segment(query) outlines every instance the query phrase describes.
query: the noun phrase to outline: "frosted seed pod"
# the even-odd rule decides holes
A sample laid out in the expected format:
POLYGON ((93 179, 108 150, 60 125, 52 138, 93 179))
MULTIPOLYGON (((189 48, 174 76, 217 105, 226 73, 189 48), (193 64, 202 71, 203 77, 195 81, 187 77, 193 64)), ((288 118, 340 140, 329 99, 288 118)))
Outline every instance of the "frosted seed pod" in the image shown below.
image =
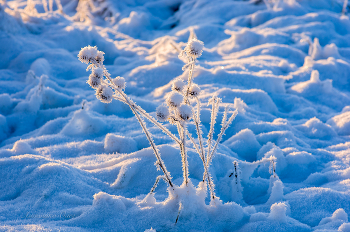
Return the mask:
POLYGON ((192 117, 192 108, 188 105, 184 104, 179 107, 178 106, 177 113, 178 115, 182 120, 187 121, 191 119, 192 117))
POLYGON ((97 68, 93 68, 92 71, 91 75, 93 75, 100 79, 103 78, 103 69, 98 67, 97 68))
POLYGON ((121 90, 125 89, 125 79, 122 77, 119 76, 113 79, 113 83, 117 86, 117 88, 121 90))
POLYGON ((101 102, 106 103, 110 103, 112 101, 113 91, 112 89, 105 85, 100 85, 96 90, 96 96, 101 102))
POLYGON ((96 46, 92 47, 90 46, 88 46, 81 49, 78 55, 79 60, 84 63, 88 64, 91 60, 95 59, 98 53, 97 47, 96 46))
POLYGON ((97 54, 96 59, 95 57, 97 63, 102 64, 103 64, 104 60, 104 55, 105 53, 101 51, 97 51, 97 54))
POLYGON ((156 115, 158 120, 163 122, 167 120, 169 116, 169 112, 168 107, 165 106, 165 105, 161 105, 157 107, 156 111, 156 115))
POLYGON ((177 79, 173 81, 172 86, 172 90, 175 91, 182 92, 183 88, 184 89, 185 84, 181 79, 177 79))
POLYGON ((91 87, 96 89, 97 88, 100 86, 101 82, 101 78, 99 78, 96 76, 91 74, 89 77, 89 78, 87 82, 91 87))
POLYGON ((198 85, 196 84, 192 84, 190 88, 189 89, 189 96, 194 98, 198 96, 200 92, 200 89, 198 85))
POLYGON ((172 92, 168 97, 166 100, 167 105, 170 107, 174 108, 179 107, 182 102, 183 102, 183 98, 182 94, 181 94, 177 92, 172 92))
POLYGON ((194 38, 190 41, 188 42, 184 50, 188 56, 192 57, 193 58, 197 58, 201 56, 202 55, 202 51, 204 46, 204 43, 201 41, 194 38))

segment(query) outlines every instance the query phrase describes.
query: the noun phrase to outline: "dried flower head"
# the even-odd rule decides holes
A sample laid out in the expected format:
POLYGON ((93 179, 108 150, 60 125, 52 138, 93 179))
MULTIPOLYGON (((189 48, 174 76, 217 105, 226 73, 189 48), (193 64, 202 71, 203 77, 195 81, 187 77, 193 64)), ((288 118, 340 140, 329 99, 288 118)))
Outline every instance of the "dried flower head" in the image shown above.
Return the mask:
POLYGON ((187 56, 194 58, 194 59, 200 57, 202 55, 202 51, 204 46, 204 43, 201 41, 194 38, 192 40, 188 42, 184 50, 186 52, 187 56))
POLYGON ((81 49, 78 55, 79 60, 84 63, 88 64, 89 63, 94 59, 95 59, 98 53, 97 47, 95 46, 93 47, 89 46, 88 46, 81 49))
POLYGON ((187 121, 191 119, 192 117, 192 109, 189 105, 183 104, 181 106, 177 108, 177 112, 176 112, 179 117, 180 118, 185 121, 187 121))
POLYGON ((95 60, 96 58, 96 62, 100 64, 103 64, 104 60, 104 55, 105 53, 101 51, 98 51, 95 60))
POLYGON ((99 78, 96 76, 92 74, 91 73, 87 82, 91 87, 96 89, 97 88, 100 86, 101 82, 101 78, 99 78))
POLYGON ((103 69, 98 67, 97 68, 93 68, 92 71, 91 75, 95 76, 100 79, 103 78, 103 69))
POLYGON ((96 96, 101 102, 106 103, 110 103, 112 101, 113 91, 111 88, 105 85, 100 85, 96 90, 96 96))
POLYGON ((117 88, 121 90, 125 89, 125 79, 122 77, 119 76, 113 79, 113 83, 117 86, 117 88))
POLYGON ((192 84, 189 89, 189 93, 188 93, 190 97, 194 98, 198 96, 200 92, 200 89, 198 85, 196 84, 192 84))
POLYGON ((182 92, 183 88, 184 90, 185 82, 184 84, 183 80, 179 79, 177 79, 173 81, 172 86, 172 90, 175 91, 182 92))
POLYGON ((180 106, 180 105, 183 101, 183 95, 177 92, 172 92, 168 97, 166 100, 167 105, 172 108, 175 108, 180 106))
POLYGON ((160 121, 162 121, 162 122, 167 120, 170 114, 169 113, 168 107, 164 105, 161 105, 157 107, 156 112, 157 119, 160 121))

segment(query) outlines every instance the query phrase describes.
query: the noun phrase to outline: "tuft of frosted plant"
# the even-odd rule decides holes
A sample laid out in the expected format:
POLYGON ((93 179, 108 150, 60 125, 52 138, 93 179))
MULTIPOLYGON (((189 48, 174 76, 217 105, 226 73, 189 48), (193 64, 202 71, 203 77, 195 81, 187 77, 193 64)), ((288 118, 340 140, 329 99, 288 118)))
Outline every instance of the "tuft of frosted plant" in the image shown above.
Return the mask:
POLYGON ((183 69, 188 69, 188 78, 187 83, 180 79, 174 80, 172 84, 172 92, 168 94, 164 104, 157 107, 156 112, 156 119, 154 118, 129 98, 124 91, 125 87, 125 80, 121 77, 112 78, 108 71, 103 64, 104 58, 104 53, 95 47, 89 46, 82 48, 78 55, 79 60, 88 65, 87 70, 92 70, 87 83, 96 90, 96 96, 101 102, 108 103, 115 99, 127 104, 135 115, 141 126, 152 148, 157 160, 155 165, 163 171, 163 175, 157 177, 156 181, 150 192, 153 193, 160 179, 164 180, 175 190, 171 177, 152 138, 151 134, 144 123, 143 118, 147 119, 160 129, 167 135, 176 142, 179 147, 182 161, 183 179, 183 186, 191 188, 192 184, 189 178, 187 151, 186 145, 188 138, 195 148, 203 163, 204 170, 202 183, 200 185, 203 189, 209 187, 211 200, 217 200, 214 191, 215 186, 211 177, 209 170, 211 162, 218 146, 226 130, 237 115, 237 110, 232 113, 229 118, 229 108, 225 106, 224 115, 221 125, 221 130, 215 142, 213 140, 214 129, 221 99, 215 96, 210 99, 209 103, 212 107, 210 129, 207 141, 206 148, 202 135, 200 116, 201 104, 199 100, 200 90, 199 86, 193 83, 193 72, 197 58, 201 56, 204 46, 203 42, 195 38, 191 38, 179 56, 185 57, 187 62, 183 69), (178 137, 174 135, 165 127, 159 122, 165 122, 167 121, 176 126, 178 131, 178 137), (195 125, 198 138, 197 142, 188 131, 187 125, 191 123, 195 125))
POLYGON ((115 20, 113 16, 116 15, 116 14, 108 1, 104 0, 79 0, 78 4, 76 8, 76 14, 73 18, 74 20, 82 22, 90 22, 94 21, 94 17, 97 16, 102 18, 102 19, 110 21, 113 24, 115 20))
MULTIPOLYGON (((125 87, 125 81, 123 77, 117 77, 112 79, 108 71, 103 64, 104 60, 104 53, 98 50, 96 46, 88 46, 81 49, 78 55, 78 59, 83 63, 88 64, 87 71, 91 69, 91 73, 87 82, 90 86, 96 90, 95 94, 97 99, 104 103, 110 103, 114 99, 118 100, 128 105, 132 111, 134 113, 151 145, 157 160, 156 165, 162 170, 164 174, 161 178, 165 180, 172 188, 173 186, 170 173, 167 170, 161 158, 160 153, 153 141, 152 137, 147 128, 141 116, 145 117, 156 125, 172 138, 179 143, 179 139, 174 136, 170 131, 163 126, 155 119, 144 111, 142 108, 137 105, 126 95, 124 91, 125 87)), ((166 112, 162 117, 166 118, 166 112)), ((160 177, 158 177, 156 183, 158 183, 160 177)))
POLYGON ((32 15, 33 16, 38 15, 38 13, 35 6, 36 6, 35 2, 32 0, 27 0, 27 4, 24 10, 25 10, 25 13, 26 11, 28 15, 32 15))
MULTIPOLYGON (((53 0, 49 0, 49 9, 48 7, 47 0, 42 0, 43 5, 45 12, 53 12, 53 0)), ((61 4, 60 0, 55 0, 56 5, 59 12, 63 13, 63 8, 61 4)))

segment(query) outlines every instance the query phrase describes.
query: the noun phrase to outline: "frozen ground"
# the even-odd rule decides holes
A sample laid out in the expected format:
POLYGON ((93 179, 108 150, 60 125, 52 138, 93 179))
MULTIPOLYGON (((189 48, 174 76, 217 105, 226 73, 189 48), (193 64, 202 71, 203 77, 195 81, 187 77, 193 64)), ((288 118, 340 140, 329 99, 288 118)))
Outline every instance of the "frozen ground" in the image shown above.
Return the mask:
MULTIPOLYGON (((81 10, 76 12, 78 0, 61 0, 64 14, 57 10, 57 3, 53 4, 53 12, 45 12, 42 0, 32 0, 32 8, 23 0, 3 2, 0 7, 0 231, 144 231, 151 228, 162 231, 350 231, 348 220, 350 208, 350 22, 346 14, 342 16, 343 0, 275 0, 269 1, 197 0, 116 0, 96 1, 94 10, 81 4, 81 10), (205 137, 209 131, 210 108, 205 104, 214 93, 224 100, 219 113, 219 121, 226 103, 239 112, 231 127, 227 131, 210 168, 220 201, 210 202, 197 188, 197 199, 183 197, 184 207, 175 226, 179 207, 178 202, 171 197, 164 182, 160 182, 155 194, 147 196, 157 176, 161 174, 154 165, 156 159, 140 126, 128 107, 117 101, 107 104, 99 102, 86 82, 89 74, 85 65, 78 61, 77 54, 82 47, 92 45, 105 52, 105 63, 112 76, 124 76, 127 82, 126 92, 136 102, 153 115, 157 106, 163 103, 174 78, 187 76, 182 70, 183 62, 177 57, 190 36, 195 36, 206 44, 194 73, 195 81, 202 89, 200 99, 204 106, 201 117, 205 137), (269 164, 255 162, 271 156, 277 157, 276 172, 279 178, 270 178, 269 164), (236 185, 232 173, 234 168, 233 161, 238 161, 241 171, 241 186, 236 185)), ((181 157, 175 143, 151 124, 147 124, 176 185, 182 184, 181 157)), ((203 166, 193 148, 189 148, 189 172, 193 185, 197 187, 203 175, 203 166)), ((174 126, 165 124, 175 134, 174 126)), ((195 134, 194 126, 189 126, 190 132, 195 134)))

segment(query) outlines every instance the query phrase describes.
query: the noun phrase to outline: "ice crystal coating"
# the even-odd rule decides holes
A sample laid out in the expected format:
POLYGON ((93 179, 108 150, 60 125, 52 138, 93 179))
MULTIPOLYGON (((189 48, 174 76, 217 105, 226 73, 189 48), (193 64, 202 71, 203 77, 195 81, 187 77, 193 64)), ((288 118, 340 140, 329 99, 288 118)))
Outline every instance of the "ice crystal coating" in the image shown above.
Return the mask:
POLYGON ((184 90, 185 82, 184 84, 183 80, 179 79, 175 79, 177 80, 174 80, 172 86, 172 90, 175 91, 182 92, 183 88, 184 90))
POLYGON ((184 104, 179 107, 178 106, 177 113, 178 115, 182 120, 187 121, 191 119, 192 117, 192 108, 188 105, 184 104))
POLYGON ((180 93, 174 92, 172 92, 168 97, 166 100, 167 105, 170 107, 175 108, 180 106, 180 105, 183 101, 183 97, 180 93))
POLYGON ((98 53, 98 51, 96 46, 92 47, 90 45, 81 49, 78 55, 79 60, 82 62, 87 64, 97 57, 98 53))
POLYGON ((121 90, 125 89, 125 79, 122 77, 119 76, 117 77, 114 79, 113 78, 113 82, 117 87, 117 88, 121 90))
POLYGON ((169 112, 168 108, 164 105, 161 105, 157 107, 156 112, 157 119, 160 121, 165 121, 167 120, 169 116, 169 112))
POLYGON ((197 97, 199 95, 200 91, 200 89, 198 85, 196 84, 192 84, 190 88, 189 89, 189 96, 195 98, 193 97, 197 97))
POLYGON ((101 102, 106 103, 110 103, 112 101, 113 91, 111 88, 105 85, 100 85, 96 90, 96 96, 101 102))
POLYGON ((189 56, 193 58, 197 58, 201 56, 202 55, 202 51, 204 46, 204 43, 201 41, 194 38, 194 39, 188 42, 184 50, 186 52, 187 56, 189 56))

